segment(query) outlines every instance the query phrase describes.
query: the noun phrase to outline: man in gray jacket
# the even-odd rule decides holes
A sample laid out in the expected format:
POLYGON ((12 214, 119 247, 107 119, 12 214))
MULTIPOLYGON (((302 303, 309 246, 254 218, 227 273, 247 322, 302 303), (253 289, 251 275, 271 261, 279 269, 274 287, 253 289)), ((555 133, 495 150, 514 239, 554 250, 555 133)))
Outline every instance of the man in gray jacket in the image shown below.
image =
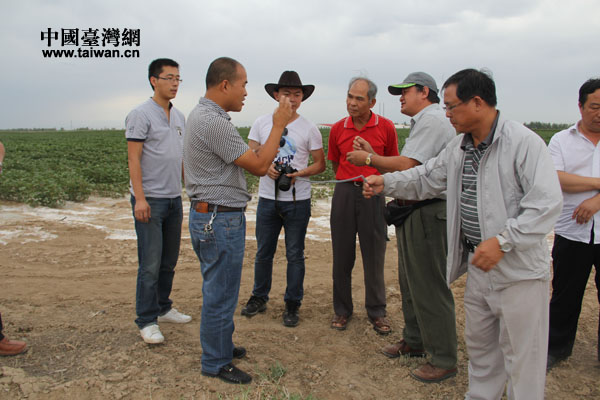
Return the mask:
POLYGON ((486 73, 467 68, 454 74, 444 84, 444 102, 447 116, 459 134, 435 159, 406 171, 368 177, 364 186, 364 195, 368 197, 381 192, 391 197, 421 200, 435 197, 447 190, 447 226, 448 240, 447 279, 449 284, 468 271, 464 300, 466 321, 465 336, 469 359, 469 389, 466 399, 499 399, 505 388, 509 399, 543 399, 548 335, 548 308, 550 268, 549 250, 545 239, 556 221, 562 207, 562 195, 550 155, 542 138, 519 123, 502 119, 496 107, 495 83, 486 73))

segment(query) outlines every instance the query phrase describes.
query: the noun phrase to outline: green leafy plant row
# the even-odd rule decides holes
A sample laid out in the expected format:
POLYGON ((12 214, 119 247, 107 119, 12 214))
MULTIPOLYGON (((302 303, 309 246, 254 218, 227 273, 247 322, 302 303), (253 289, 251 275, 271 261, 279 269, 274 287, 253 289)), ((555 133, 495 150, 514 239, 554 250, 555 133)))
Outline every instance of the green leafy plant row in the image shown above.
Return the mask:
MULTIPOLYGON (((34 206, 60 207, 67 201, 84 201, 92 194, 107 197, 118 197, 127 193, 129 182, 127 159, 127 144, 123 131, 108 130, 104 131, 81 130, 77 131, 0 131, 0 141, 6 146, 3 173, 0 177, 0 199, 25 203, 34 206)), ((313 199, 328 197, 332 194, 333 184, 314 184, 313 189, 313 199)), ((325 171, 319 175, 310 178, 315 181, 334 180, 335 176, 329 161, 325 171)), ((255 192, 258 187, 258 177, 246 173, 249 192, 255 192)), ((408 136, 408 129, 397 129, 399 148, 403 147, 405 140, 408 136)), ((540 129, 538 133, 547 143, 556 130, 540 129)), ((329 128, 321 129, 325 154, 328 150, 329 128)), ((249 127, 237 128, 246 141, 249 131, 249 127)))

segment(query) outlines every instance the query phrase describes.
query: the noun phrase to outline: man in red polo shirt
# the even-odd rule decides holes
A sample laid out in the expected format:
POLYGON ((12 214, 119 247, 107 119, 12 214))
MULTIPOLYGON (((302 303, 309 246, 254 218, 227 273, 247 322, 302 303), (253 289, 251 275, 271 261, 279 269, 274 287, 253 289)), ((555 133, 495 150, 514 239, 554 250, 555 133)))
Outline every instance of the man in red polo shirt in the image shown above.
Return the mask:
POLYGON ((385 156, 398 156, 397 134, 393 123, 371 111, 376 102, 377 86, 367 78, 357 77, 350 80, 346 103, 349 116, 339 121, 332 127, 329 138, 328 155, 338 180, 353 180, 336 184, 332 201, 330 220, 333 254, 333 304, 335 313, 330 326, 338 330, 346 330, 347 323, 353 312, 351 285, 351 278, 356 256, 356 234, 358 233, 364 271, 365 289, 365 305, 369 319, 378 333, 387 334, 391 332, 391 326, 386 317, 386 300, 383 268, 385 256, 387 229, 384 217, 385 197, 380 195, 366 200, 362 195, 362 177, 380 173, 370 165, 371 154, 367 158, 365 166, 355 166, 346 160, 346 154, 353 151, 353 142, 357 135, 369 142, 376 153, 385 156))

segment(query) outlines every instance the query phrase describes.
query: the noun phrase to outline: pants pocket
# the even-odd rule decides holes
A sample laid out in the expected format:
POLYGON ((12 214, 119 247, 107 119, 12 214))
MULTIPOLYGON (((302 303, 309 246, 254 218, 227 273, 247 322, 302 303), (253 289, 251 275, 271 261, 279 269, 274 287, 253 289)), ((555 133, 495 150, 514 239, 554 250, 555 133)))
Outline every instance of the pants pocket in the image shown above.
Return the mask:
POLYGON ((193 225, 190 229, 193 247, 198 257, 202 263, 211 263, 218 259, 218 249, 216 237, 214 230, 206 228, 208 224, 202 223, 198 223, 193 225))

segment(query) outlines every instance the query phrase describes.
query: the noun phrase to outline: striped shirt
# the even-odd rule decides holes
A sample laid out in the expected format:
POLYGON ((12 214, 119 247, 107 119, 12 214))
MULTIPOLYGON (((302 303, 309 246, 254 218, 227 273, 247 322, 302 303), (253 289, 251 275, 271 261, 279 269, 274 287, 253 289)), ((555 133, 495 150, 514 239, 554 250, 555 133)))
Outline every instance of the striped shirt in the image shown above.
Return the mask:
POLYGON ((203 97, 189 115, 184 138, 184 147, 183 152, 185 183, 186 191, 190 198, 199 200, 213 204, 231 207, 244 207, 251 197, 247 191, 247 187, 244 172, 242 168, 234 164, 235 160, 245 153, 249 148, 230 121, 230 116, 218 105, 212 101, 203 97))
POLYGON ((462 189, 460 199, 461 226, 464 236, 476 247, 481 241, 481 233, 478 213, 477 190, 477 177, 479 169, 480 161, 484 156, 489 146, 492 142, 499 116, 498 112, 489 134, 476 148, 471 134, 465 134, 461 148, 465 151, 465 155, 462 178, 462 189))

